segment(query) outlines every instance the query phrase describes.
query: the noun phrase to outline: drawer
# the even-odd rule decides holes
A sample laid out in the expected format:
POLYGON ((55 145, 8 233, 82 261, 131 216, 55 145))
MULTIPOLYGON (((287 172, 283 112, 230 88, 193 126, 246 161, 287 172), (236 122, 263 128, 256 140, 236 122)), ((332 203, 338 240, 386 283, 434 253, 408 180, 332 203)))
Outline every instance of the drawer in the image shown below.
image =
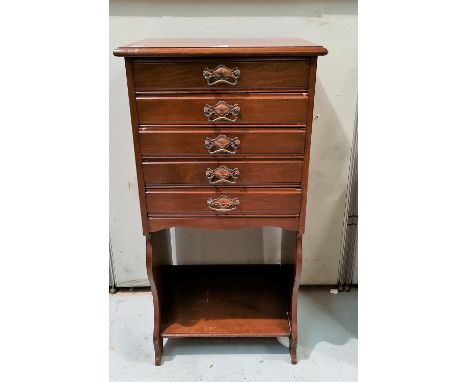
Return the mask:
POLYGON ((184 156, 195 155, 199 156, 240 155, 247 155, 258 154, 262 155, 275 154, 304 155, 305 142, 305 129, 263 128, 225 128, 221 130, 217 128, 194 128, 190 129, 178 128, 155 128, 146 130, 140 130, 139 137, 141 153, 143 157, 160 156, 184 156))
POLYGON ((293 94, 268 94, 229 95, 223 94, 217 95, 200 95, 149 97, 138 96, 136 100, 138 117, 140 125, 163 124, 257 124, 261 123, 268 124, 298 124, 305 125, 307 119, 308 93, 293 94))
POLYGON ((217 185, 273 185, 277 184, 300 185, 302 172, 302 160, 265 160, 225 161, 221 160, 215 161, 171 161, 143 162, 143 170, 145 185, 149 186, 162 185, 200 185, 204 186, 217 185))
POLYGON ((196 91, 256 89, 261 90, 307 90, 308 88, 310 60, 302 60, 281 59, 273 60, 247 60, 217 59, 213 60, 159 61, 138 60, 133 63, 134 86, 137 92, 154 91, 196 90, 196 91))
POLYGON ((174 189, 166 190, 162 189, 146 191, 146 197, 147 211, 149 215, 172 215, 176 214, 191 215, 216 215, 220 214, 227 215, 299 215, 301 199, 301 191, 297 189, 278 188, 274 189, 250 188, 252 189, 214 188, 206 189, 174 189))

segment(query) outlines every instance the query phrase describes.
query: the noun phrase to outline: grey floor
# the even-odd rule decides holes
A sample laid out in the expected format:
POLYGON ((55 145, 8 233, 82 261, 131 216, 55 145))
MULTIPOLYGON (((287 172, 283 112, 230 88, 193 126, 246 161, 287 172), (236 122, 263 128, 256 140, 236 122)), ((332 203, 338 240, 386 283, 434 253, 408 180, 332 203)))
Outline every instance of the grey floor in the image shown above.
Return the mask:
POLYGON ((328 288, 301 287, 299 297, 299 328, 298 365, 291 365, 286 339, 192 339, 172 339, 165 342, 162 367, 153 366, 152 328, 152 302, 150 292, 120 292, 110 297, 110 380, 138 382, 145 381, 174 381, 178 382, 203 381, 220 381, 224 382, 239 381, 316 381, 357 381, 357 310, 358 294, 356 288, 348 293, 331 294, 328 288))

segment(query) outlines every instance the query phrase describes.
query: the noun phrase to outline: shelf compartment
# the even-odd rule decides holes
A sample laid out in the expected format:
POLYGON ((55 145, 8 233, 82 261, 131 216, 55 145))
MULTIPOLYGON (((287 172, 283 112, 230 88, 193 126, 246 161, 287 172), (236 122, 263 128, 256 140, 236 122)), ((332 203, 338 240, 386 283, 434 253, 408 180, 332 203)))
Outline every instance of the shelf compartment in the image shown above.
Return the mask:
POLYGON ((188 266, 163 266, 165 292, 164 296, 165 306, 162 317, 161 332, 162 337, 269 337, 290 336, 290 330, 285 293, 282 287, 280 265, 192 265, 188 266))

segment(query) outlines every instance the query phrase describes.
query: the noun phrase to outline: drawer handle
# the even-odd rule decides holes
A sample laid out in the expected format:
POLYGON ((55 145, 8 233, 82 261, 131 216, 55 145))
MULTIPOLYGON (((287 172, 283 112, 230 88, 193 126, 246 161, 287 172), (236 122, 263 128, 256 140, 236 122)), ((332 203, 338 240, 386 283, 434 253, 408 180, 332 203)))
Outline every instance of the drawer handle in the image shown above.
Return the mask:
POLYGON ((206 104, 203 111, 205 116, 207 117, 210 122, 224 121, 235 122, 237 118, 240 113, 240 107, 238 104, 230 105, 223 101, 218 101, 215 105, 211 106, 211 105, 206 104))
POLYGON ((222 195, 218 197, 213 199, 214 198, 208 198, 207 203, 208 207, 213 210, 220 212, 227 212, 235 210, 240 204, 240 200, 237 198, 231 198, 227 196, 223 195, 222 195))
POLYGON ((205 142, 205 146, 210 154, 223 153, 235 154, 237 149, 240 145, 240 141, 238 137, 230 138, 223 134, 222 134, 213 139, 206 137, 205 142))
POLYGON ((238 67, 230 68, 224 65, 219 65, 214 69, 205 68, 203 72, 203 76, 206 80, 208 86, 212 86, 221 83, 225 83, 231 85, 236 85, 241 73, 238 67))
POLYGON ((207 168, 206 175, 210 184, 227 183, 235 184, 240 175, 240 172, 238 168, 230 169, 223 164, 215 169, 207 168))

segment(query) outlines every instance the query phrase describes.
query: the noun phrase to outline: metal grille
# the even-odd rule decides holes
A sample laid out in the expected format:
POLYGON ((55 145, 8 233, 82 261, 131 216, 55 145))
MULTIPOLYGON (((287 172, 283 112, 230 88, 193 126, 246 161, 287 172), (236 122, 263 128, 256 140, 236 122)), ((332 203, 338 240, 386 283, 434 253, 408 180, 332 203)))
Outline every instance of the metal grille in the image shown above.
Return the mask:
POLYGON ((354 270, 358 247, 358 179, 358 119, 357 104, 356 106, 356 113, 349 169, 347 193, 345 212, 343 227, 342 242, 339 267, 338 289, 341 291, 345 290, 349 291, 353 282, 354 270))

